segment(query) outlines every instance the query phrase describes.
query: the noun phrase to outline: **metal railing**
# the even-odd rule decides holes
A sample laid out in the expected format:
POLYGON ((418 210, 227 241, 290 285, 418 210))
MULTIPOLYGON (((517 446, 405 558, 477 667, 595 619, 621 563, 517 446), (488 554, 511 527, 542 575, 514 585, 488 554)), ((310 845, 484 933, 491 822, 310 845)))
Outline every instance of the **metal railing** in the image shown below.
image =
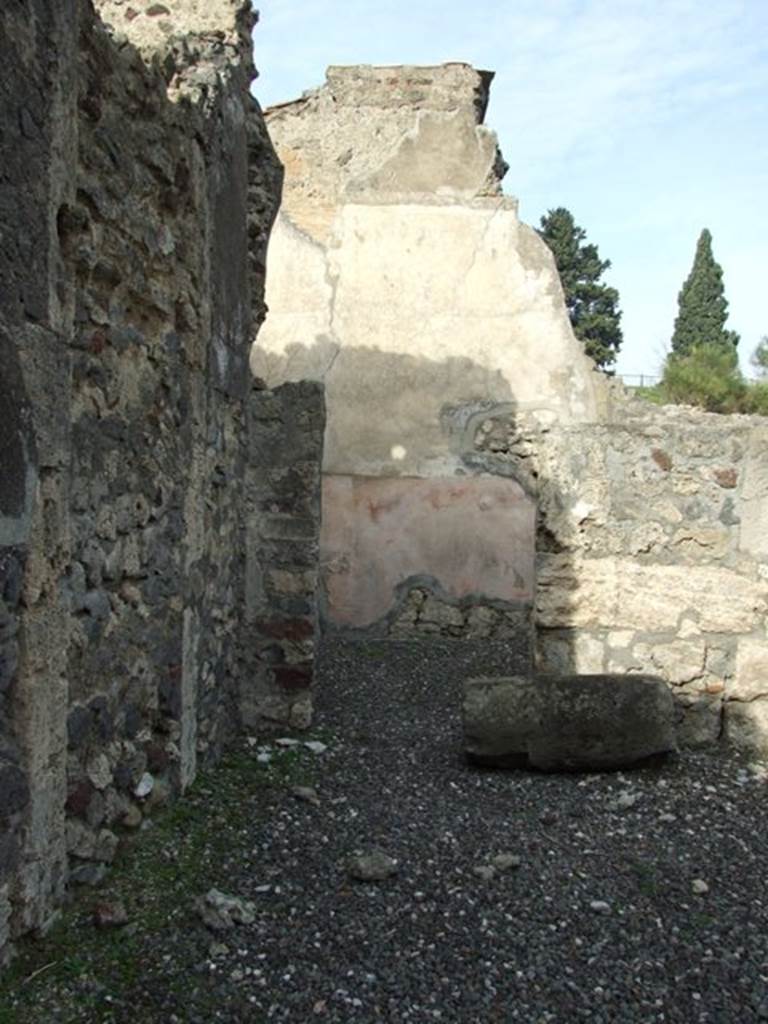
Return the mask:
POLYGON ((661 382, 661 376, 657 375, 642 374, 634 375, 617 374, 618 379, 620 379, 625 386, 632 389, 652 387, 661 382))

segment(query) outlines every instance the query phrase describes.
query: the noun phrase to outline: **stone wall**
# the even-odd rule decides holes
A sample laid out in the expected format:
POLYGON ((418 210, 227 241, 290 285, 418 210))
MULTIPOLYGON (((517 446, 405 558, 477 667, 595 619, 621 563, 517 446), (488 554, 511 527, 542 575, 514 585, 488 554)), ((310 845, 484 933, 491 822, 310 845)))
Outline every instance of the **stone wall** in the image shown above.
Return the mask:
POLYGON ((325 408, 323 388, 313 381, 284 385, 272 391, 256 391, 249 408, 252 463, 246 474, 247 522, 246 532, 247 570, 245 609, 248 657, 243 667, 240 706, 244 726, 252 729, 279 723, 305 728, 311 719, 314 648, 318 625, 318 574, 320 507, 320 475, 325 408))
POLYGON ((768 642, 765 619, 768 585, 768 430, 760 418, 718 417, 635 402, 594 369, 571 332, 552 256, 533 231, 518 221, 516 201, 500 193, 504 164, 483 118, 492 75, 456 63, 438 68, 330 68, 325 87, 265 114, 286 169, 285 202, 270 244, 269 320, 251 356, 255 371, 271 383, 308 377, 326 382, 328 413, 324 467, 321 561, 322 606, 326 631, 491 640, 525 633, 534 619, 538 665, 549 672, 656 672, 668 680, 679 703, 681 740, 693 744, 712 742, 725 732, 734 741, 768 750, 768 642), (498 516, 488 481, 516 490, 529 517, 527 533, 498 516), (518 575, 526 587, 508 587, 518 575))
POLYGON ((67 866, 64 837, 67 614, 58 584, 69 558, 67 471, 69 426, 68 343, 74 292, 66 277, 57 242, 56 211, 73 192, 73 182, 62 169, 74 165, 73 139, 67 129, 75 120, 78 18, 74 5, 53 5, 35 0, 25 7, 4 5, 0 15, 0 55, 4 70, 0 85, 3 150, 0 183, 2 238, 0 245, 0 384, 2 444, 0 448, 0 582, 2 631, 0 705, 0 963, 11 932, 44 925, 64 887, 67 866))
MULTIPOLYGON (((239 0, 179 0, 171 5, 102 0, 96 13, 87 0, 61 5, 34 0, 0 11, 3 174, 0 180, 0 360, 0 876, 0 961, 16 935, 46 928, 68 884, 97 880, 115 853, 120 827, 136 828, 147 808, 190 784, 200 762, 214 757, 241 722, 244 696, 251 716, 266 668, 246 615, 246 585, 261 549, 252 539, 264 507, 252 499, 265 455, 260 424, 271 395, 254 390, 248 365, 252 306, 263 320, 264 250, 279 199, 281 171, 250 93, 253 15, 239 0)), ((318 472, 316 446, 306 445, 303 485, 308 493, 318 472)), ((288 458, 285 446, 267 459, 270 481, 277 491, 278 458, 288 458)), ((305 639, 302 659, 311 660, 310 637, 305 639)), ((312 545, 303 558, 312 571, 312 545)), ((318 515, 308 497, 307 516, 318 515)), ((293 693, 285 679, 276 688, 293 693)))
POLYGON ((650 672, 662 676, 672 685, 680 713, 680 740, 687 745, 705 745, 725 734, 735 743, 768 751, 768 572, 765 525, 768 521, 768 425, 759 417, 726 417, 673 407, 659 408, 623 396, 617 387, 611 412, 604 422, 547 429, 500 406, 477 424, 472 445, 488 468, 515 473, 538 492, 536 627, 538 666, 548 673, 650 672))
POLYGON ((659 410, 640 401, 619 401, 609 422, 542 431, 539 426, 490 417, 476 442, 482 449, 494 438, 497 456, 512 459, 539 482, 536 619, 539 665, 544 671, 613 672, 652 672, 665 678, 673 688, 680 712, 680 740, 689 745, 709 744, 723 735, 738 744, 768 752, 768 565, 766 543, 768 516, 768 424, 760 417, 725 417, 670 407, 659 410))

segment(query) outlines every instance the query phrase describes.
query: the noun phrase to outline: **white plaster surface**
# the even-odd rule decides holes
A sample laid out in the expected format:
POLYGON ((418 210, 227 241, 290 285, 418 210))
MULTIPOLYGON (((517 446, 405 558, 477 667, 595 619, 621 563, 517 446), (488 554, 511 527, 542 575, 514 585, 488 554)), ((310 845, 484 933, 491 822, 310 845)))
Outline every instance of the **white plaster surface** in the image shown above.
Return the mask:
POLYGON ((552 255, 534 231, 519 221, 516 200, 500 192, 504 166, 493 134, 482 122, 492 75, 459 63, 429 68, 330 68, 324 88, 267 112, 269 130, 285 170, 283 206, 269 244, 266 300, 270 312, 252 354, 252 370, 270 386, 306 378, 325 381, 328 411, 324 471, 365 475, 441 476, 455 468, 450 440, 441 426, 445 408, 480 402, 507 402, 547 423, 593 421, 601 405, 603 380, 572 333, 552 255))
POLYGON ((518 409, 542 413, 561 422, 594 418, 597 375, 572 335, 549 253, 531 230, 519 222, 514 205, 503 199, 486 198, 463 204, 452 202, 347 203, 337 210, 326 249, 301 232, 284 213, 278 220, 269 249, 267 300, 270 312, 251 357, 254 373, 273 387, 287 380, 320 379, 326 382, 328 410, 325 471, 336 473, 442 474, 448 445, 439 420, 443 407, 481 400, 513 402, 518 409), (406 451, 395 467, 391 454, 394 445, 406 451))

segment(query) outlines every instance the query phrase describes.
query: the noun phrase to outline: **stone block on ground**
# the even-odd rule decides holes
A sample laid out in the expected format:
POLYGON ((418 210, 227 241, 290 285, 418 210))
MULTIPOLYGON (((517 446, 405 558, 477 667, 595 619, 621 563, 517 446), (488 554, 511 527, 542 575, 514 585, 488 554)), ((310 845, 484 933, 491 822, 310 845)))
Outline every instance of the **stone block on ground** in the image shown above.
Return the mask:
POLYGON ((464 686, 463 721, 465 754, 471 762, 490 767, 518 767, 549 771, 582 771, 606 770, 637 766, 676 751, 675 716, 673 696, 661 678, 641 675, 586 675, 490 678, 470 679, 464 686))

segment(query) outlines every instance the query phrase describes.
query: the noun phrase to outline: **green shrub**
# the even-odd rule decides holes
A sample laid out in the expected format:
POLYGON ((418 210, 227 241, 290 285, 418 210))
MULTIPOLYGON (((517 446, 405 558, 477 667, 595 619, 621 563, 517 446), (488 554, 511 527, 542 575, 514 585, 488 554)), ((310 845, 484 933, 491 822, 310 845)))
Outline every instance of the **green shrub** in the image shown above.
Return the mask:
POLYGON ((684 354, 671 353, 666 359, 661 383, 652 389, 643 389, 643 397, 655 402, 693 405, 711 412, 726 413, 744 413, 768 416, 768 378, 752 382, 745 380, 739 369, 736 349, 718 345, 701 345, 684 354))
POLYGON ((634 395, 652 403, 656 405, 664 405, 667 401, 661 384, 650 386, 643 386, 632 389, 634 395))
POLYGON ((768 336, 764 336, 759 343, 752 355, 750 360, 757 373, 758 377, 768 379, 768 336))
POLYGON ((738 366, 738 358, 735 346, 711 345, 694 346, 689 352, 680 355, 672 354, 668 357, 664 369, 661 387, 668 402, 695 405, 708 411, 724 413, 742 411, 748 389, 738 366))
POLYGON ((748 384, 746 392, 743 411, 749 413, 768 416, 768 380, 763 380, 748 384))

